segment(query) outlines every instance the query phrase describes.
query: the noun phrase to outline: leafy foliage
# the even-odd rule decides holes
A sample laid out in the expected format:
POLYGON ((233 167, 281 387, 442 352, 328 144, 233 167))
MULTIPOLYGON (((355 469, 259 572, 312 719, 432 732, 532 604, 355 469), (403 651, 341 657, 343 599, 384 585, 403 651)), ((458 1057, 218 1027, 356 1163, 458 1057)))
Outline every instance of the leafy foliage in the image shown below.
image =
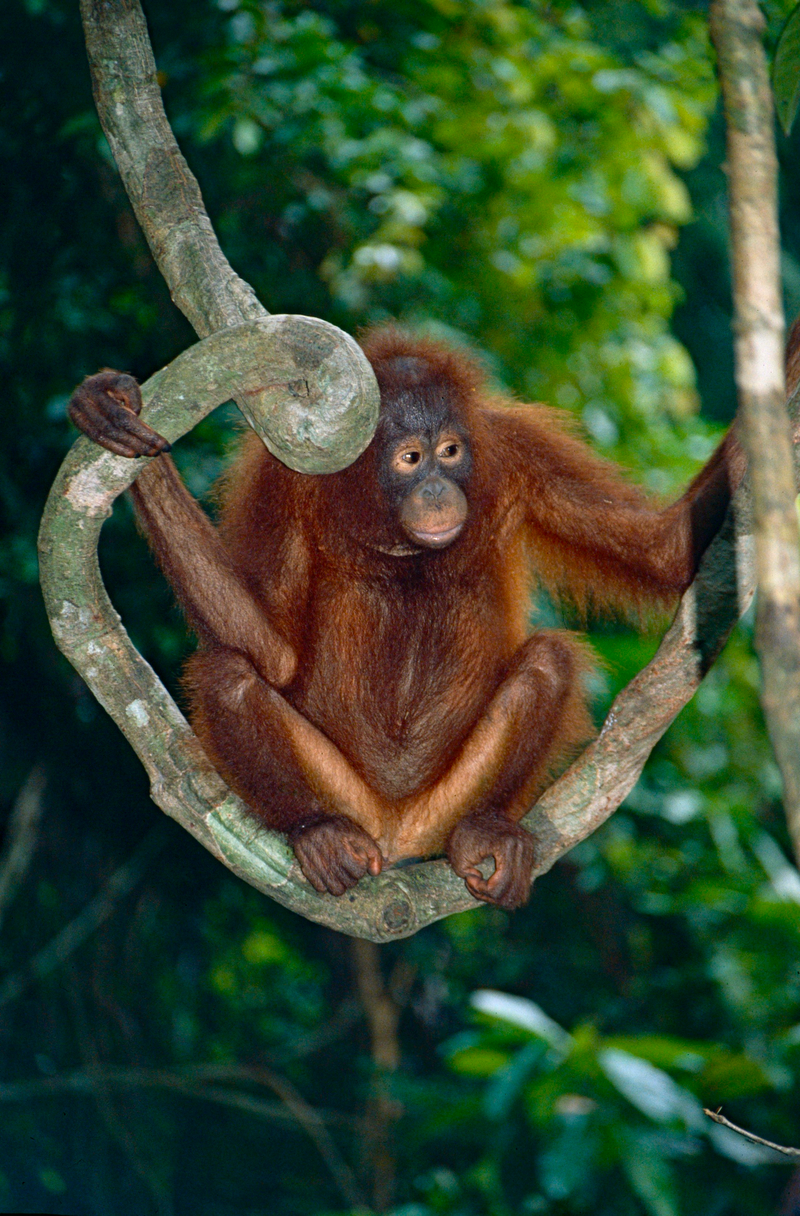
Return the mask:
POLYGON ((775 52, 773 71, 773 81, 776 109, 784 130, 788 135, 793 124, 800 101, 800 5, 791 13, 784 27, 775 52))
POLYGON ((685 436, 680 423, 696 405, 692 367, 667 327, 677 290, 671 281, 668 252, 692 211, 686 189, 676 171, 697 163, 714 91, 703 23, 688 15, 661 46, 624 58, 592 40, 590 20, 573 7, 464 4, 454 20, 432 4, 398 6, 392 16, 394 41, 376 26, 353 26, 355 14, 337 5, 329 15, 290 6, 230 5, 227 51, 211 66, 200 138, 228 140, 255 172, 276 184, 280 236, 287 241, 312 229, 326 238, 316 269, 347 319, 381 320, 388 315, 477 338, 492 351, 496 376, 527 396, 575 406, 598 442, 613 450, 625 425, 627 452, 640 461, 678 451, 685 436), (386 63, 398 47, 402 63, 386 63))

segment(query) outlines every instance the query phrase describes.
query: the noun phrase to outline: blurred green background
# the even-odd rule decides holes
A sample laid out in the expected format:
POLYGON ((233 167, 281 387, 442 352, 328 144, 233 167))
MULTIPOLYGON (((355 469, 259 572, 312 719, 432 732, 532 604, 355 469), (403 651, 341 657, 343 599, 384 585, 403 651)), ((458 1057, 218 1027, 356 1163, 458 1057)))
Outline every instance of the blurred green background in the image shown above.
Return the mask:
MULTIPOLYGON (((654 755, 641 782, 613 820, 537 884, 529 907, 510 916, 489 908, 452 918, 394 946, 371 949, 300 920, 238 881, 152 805, 139 761, 52 644, 37 586, 35 535, 48 485, 74 437, 64 411, 75 382, 105 365, 146 377, 194 340, 148 256, 93 111, 76 0, 4 0, 0 10, 0 342, 5 426, 0 454, 1 828, 31 798, 41 809, 35 852, 16 897, 0 909, 0 1211, 91 1215, 318 1216, 384 1210, 399 1216, 799 1216, 800 1181, 786 1162, 708 1123, 704 1104, 780 1143, 800 1144, 800 876, 790 863, 778 781, 758 706, 758 675, 747 622, 654 755), (369 1036, 370 986, 387 1018, 383 1042, 369 1036)), ((147 0, 168 112, 230 259, 271 311, 317 314, 349 330, 392 316, 478 350, 498 385, 573 410, 594 443, 658 493, 671 493, 695 472, 734 412, 721 122, 702 2, 513 0, 147 0)), ((189 645, 178 614, 122 503, 105 530, 101 558, 110 592, 139 648, 174 690, 189 645)), ((780 137, 785 300, 790 318, 800 309, 800 141, 780 137)), ((180 444, 177 457, 193 492, 204 496, 228 459, 235 417, 221 411, 180 444)), ((607 627, 592 632, 607 665, 597 689, 597 713, 653 652, 654 638, 607 627)), ((790 3, 765 3, 772 48, 790 3)))

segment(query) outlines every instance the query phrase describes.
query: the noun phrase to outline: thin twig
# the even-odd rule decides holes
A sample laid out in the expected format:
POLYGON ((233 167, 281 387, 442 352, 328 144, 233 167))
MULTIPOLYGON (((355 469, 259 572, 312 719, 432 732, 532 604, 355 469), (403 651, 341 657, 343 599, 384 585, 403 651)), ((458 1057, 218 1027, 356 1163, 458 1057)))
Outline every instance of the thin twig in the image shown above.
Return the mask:
POLYGON ((336 1125, 361 1131, 364 1125, 360 1119, 330 1111, 321 1111, 310 1106, 290 1082, 267 1069, 257 1066, 202 1064, 173 1071, 143 1068, 102 1068, 77 1071, 52 1077, 0 1083, 0 1102, 16 1102, 68 1092, 93 1094, 111 1088, 160 1088, 245 1111, 256 1116, 301 1127, 315 1145, 345 1201, 350 1207, 361 1210, 367 1206, 353 1173, 337 1148, 328 1130, 328 1125, 336 1125), (272 1102, 258 1096, 217 1085, 208 1084, 212 1079, 250 1082, 271 1088, 281 1100, 272 1102))
POLYGON ((151 860, 166 844, 169 834, 164 823, 158 823, 146 836, 128 860, 115 871, 91 901, 41 950, 20 970, 6 977, 0 988, 0 1008, 17 999, 31 983, 42 978, 59 966, 81 946, 113 912, 120 901, 135 888, 151 860))
MULTIPOLYGON (((113 1140, 118 1144, 149 1193, 158 1216, 173 1216, 174 1209, 171 1196, 150 1157, 151 1141, 149 1135, 144 1146, 119 1110, 110 1086, 100 1081, 93 1089, 92 1094, 99 1117, 113 1140)), ((73 1014, 75 1034, 82 1060, 87 1071, 95 1074, 99 1071, 101 1057, 95 1037, 95 1029, 90 1024, 74 966, 68 966, 69 980, 67 990, 73 1014)))
POLYGON ((731 1122, 718 1111, 714 1112, 704 1107, 704 1114, 718 1124, 727 1128, 753 1143, 761 1145, 791 1158, 800 1159, 800 1148, 788 1147, 777 1144, 748 1131, 731 1122))
POLYGON ((281 1065, 311 1056, 341 1038, 360 1020, 362 1012, 360 1004, 353 996, 347 996, 342 1001, 326 1024, 304 1034, 298 1034, 293 1040, 291 1046, 278 1051, 268 1053, 269 1062, 281 1065))
POLYGON ((315 1145, 348 1204, 356 1208, 366 1208, 366 1203, 353 1173, 337 1149, 323 1120, 317 1117, 315 1111, 289 1081, 265 1068, 260 1067, 251 1069, 252 1079, 272 1089, 286 1106, 315 1145))
MULTIPOLYGON (((209 1083, 215 1081, 258 1083, 254 1070, 244 1065, 199 1064, 170 1070, 142 1067, 106 1067, 77 1070, 48 1077, 38 1077, 9 1082, 0 1082, 0 1104, 20 1102, 57 1095, 64 1092, 91 1093, 99 1085, 117 1088, 154 1088, 172 1090, 227 1105, 242 1105, 240 1098, 251 1100, 246 1107, 263 1118, 297 1126, 296 1116, 282 1103, 209 1083)), ((363 1132, 363 1121, 359 1116, 310 1107, 312 1118, 323 1124, 363 1132)))
POLYGON ((43 807, 43 796, 47 780, 45 770, 41 764, 37 764, 32 769, 19 792, 12 808, 7 827, 7 840, 0 863, 0 929, 6 913, 21 886, 36 848, 39 823, 43 807))

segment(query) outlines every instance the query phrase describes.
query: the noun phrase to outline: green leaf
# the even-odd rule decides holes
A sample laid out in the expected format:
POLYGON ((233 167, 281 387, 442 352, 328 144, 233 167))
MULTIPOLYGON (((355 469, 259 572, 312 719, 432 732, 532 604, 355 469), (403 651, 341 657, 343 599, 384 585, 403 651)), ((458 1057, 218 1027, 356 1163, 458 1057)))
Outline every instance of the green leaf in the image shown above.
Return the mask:
POLYGON ((632 1188, 642 1202, 649 1216, 678 1216, 679 1211, 674 1173, 669 1164, 644 1139, 629 1137, 623 1156, 623 1165, 632 1188))
POLYGON ((488 1087, 485 1099, 485 1108, 488 1117, 495 1122, 506 1118, 522 1087, 541 1058, 545 1048, 538 1040, 528 1044, 517 1053, 512 1060, 496 1071, 488 1087))
POLYGON ((473 993, 470 999, 471 1006, 486 1016, 508 1022, 529 1032, 563 1053, 568 1049, 571 1041, 570 1035, 531 1000, 493 990, 481 989, 473 993))
POLYGON ((800 102, 800 2, 790 14, 779 39, 775 54, 773 70, 773 86, 777 113, 784 131, 788 135, 793 124, 800 102))
MULTIPOLYGON (((538 1164, 541 1187, 552 1200, 563 1201, 583 1189, 597 1163, 598 1144, 596 1138, 582 1119, 569 1119, 564 1124, 559 1134, 540 1155, 538 1164)), ((663 1216, 673 1216, 672 1212, 663 1216)))
POLYGON ((459 1051, 453 1054, 448 1061, 451 1068, 456 1072, 466 1075, 485 1077, 491 1076, 508 1062, 508 1053, 478 1046, 459 1051))
POLYGON ((696 1098, 674 1082, 670 1076, 647 1061, 616 1048, 606 1048, 599 1053, 598 1061, 605 1074, 618 1091, 646 1116, 657 1122, 680 1120, 695 1128, 703 1126, 702 1110, 696 1098))

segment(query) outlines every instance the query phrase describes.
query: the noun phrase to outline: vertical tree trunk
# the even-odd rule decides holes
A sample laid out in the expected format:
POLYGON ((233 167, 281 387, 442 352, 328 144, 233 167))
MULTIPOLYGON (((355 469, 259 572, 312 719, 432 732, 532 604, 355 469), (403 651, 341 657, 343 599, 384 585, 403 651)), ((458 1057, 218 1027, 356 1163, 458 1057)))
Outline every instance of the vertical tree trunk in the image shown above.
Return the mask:
POLYGON ((784 330, 780 290, 776 160, 772 98, 762 40, 764 20, 755 0, 714 0, 711 6, 711 35, 717 52, 726 121, 735 318, 736 379, 739 397, 738 428, 750 462, 758 594, 756 644, 762 666, 762 698, 768 729, 783 778, 785 809, 796 856, 800 864, 800 558, 792 457, 792 436, 785 404, 783 364, 784 330))
POLYGON ((371 942, 357 939, 353 943, 353 957, 358 989, 370 1031, 373 1073, 367 1111, 369 1156, 372 1174, 373 1205, 378 1214, 387 1211, 392 1203, 395 1181, 395 1163, 391 1140, 391 1128, 398 1115, 398 1105, 392 1095, 392 1078, 401 1063, 398 1033, 399 1009, 387 987, 381 970, 379 946, 371 942))

